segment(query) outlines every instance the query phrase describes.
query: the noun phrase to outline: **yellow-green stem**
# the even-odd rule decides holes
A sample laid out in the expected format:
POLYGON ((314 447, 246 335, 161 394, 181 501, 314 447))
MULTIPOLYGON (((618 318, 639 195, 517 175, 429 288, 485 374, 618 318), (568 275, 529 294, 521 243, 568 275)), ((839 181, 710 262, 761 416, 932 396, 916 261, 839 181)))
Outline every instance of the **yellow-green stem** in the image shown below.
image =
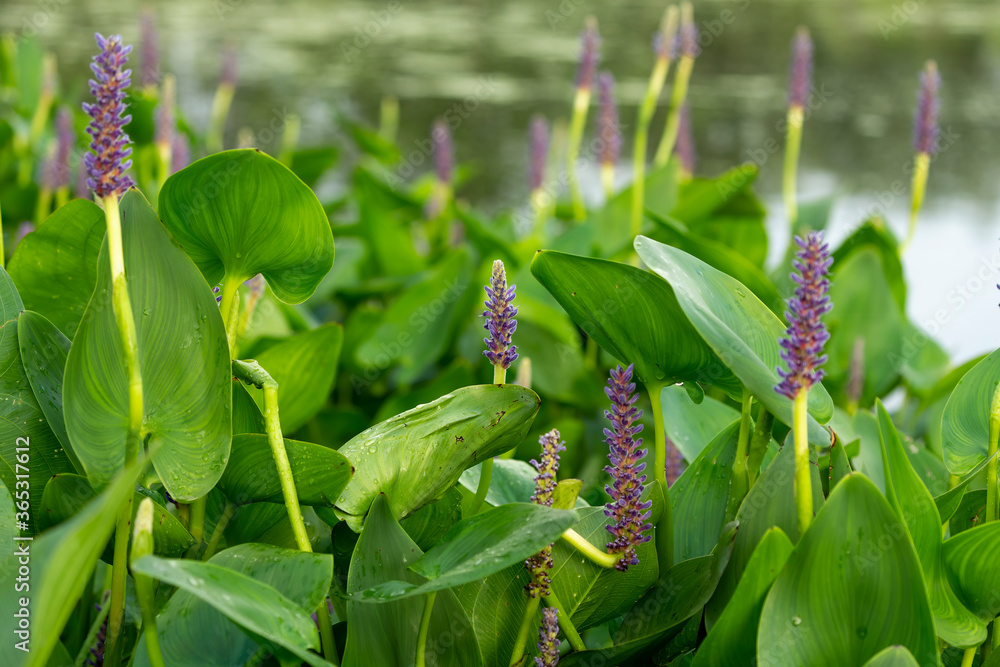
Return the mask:
POLYGON ((661 406, 660 395, 662 387, 658 385, 646 388, 649 394, 654 421, 654 478, 660 485, 664 501, 663 511, 660 518, 655 527, 655 539, 660 575, 665 574, 673 564, 673 540, 672 511, 666 474, 666 437, 661 406))
POLYGON ((751 412, 753 397, 750 391, 744 386, 743 391, 741 410, 741 418, 736 453, 732 469, 732 476, 727 513, 727 520, 732 520, 735 516, 738 509, 749 488, 748 469, 748 459, 751 421, 751 412))
POLYGON ((793 401, 793 430, 795 461, 795 480, 794 489, 796 501, 800 540, 805 533, 811 523, 813 516, 813 507, 811 481, 810 458, 808 435, 808 414, 807 410, 808 388, 801 388, 793 401))
POLYGON ((235 87, 229 84, 220 84, 213 99, 210 117, 210 128, 206 140, 206 144, 211 152, 221 151, 223 147, 223 135, 228 114, 235 92, 235 87))
POLYGON ((471 514, 477 514, 485 501, 491 483, 494 464, 493 457, 482 462, 479 482, 476 492, 473 507, 472 505, 471 514))
POLYGON ((752 488, 759 474, 761 464, 771 440, 773 417, 762 403, 758 408, 758 414, 750 444, 747 469, 748 481, 748 489, 752 488))
POLYGON ((48 216, 51 210, 52 199, 53 193, 51 189, 47 187, 42 187, 39 192, 38 198, 36 203, 35 222, 36 226, 40 226, 48 216))
POLYGON ((202 557, 202 561, 208 561, 214 554, 229 522, 236 512, 237 506, 227 499, 226 504, 220 517, 216 524, 205 551, 202 557))
POLYGON ((591 97, 591 91, 589 87, 578 87, 575 95, 568 142, 566 167, 567 177, 573 209, 574 220, 581 221, 585 219, 586 212, 579 184, 576 168, 591 97))
POLYGON ((787 115, 787 127, 783 174, 783 190, 784 204, 790 227, 794 230, 798 220, 797 197, 797 167, 800 150, 804 113, 803 106, 795 105, 789 108, 787 115))
POLYGON ((905 240, 899 252, 904 252, 912 242, 915 234, 919 214, 924 198, 930 163, 930 157, 928 153, 921 152, 916 155, 912 183, 912 196, 908 232, 905 240))
POLYGON ((398 98, 391 96, 386 96, 381 99, 380 108, 380 117, 379 134, 381 138, 390 143, 395 143, 399 119, 399 103, 398 98))
POLYGON ((977 651, 977 647, 971 647, 973 648, 966 649, 963 656, 961 667, 972 667, 977 651))
POLYGON ((610 200, 614 194, 614 179, 615 171, 614 164, 610 163, 602 163, 601 170, 601 174, 602 182, 606 199, 610 200))
POLYGON ((116 525, 114 550, 111 573, 111 583, 109 603, 108 624, 105 655, 105 664, 114 667, 119 663, 119 656, 121 648, 119 644, 124 618, 125 596, 127 575, 128 549, 133 500, 131 494, 120 509, 116 525))
POLYGON ((688 89, 688 85, 695 60, 692 56, 683 55, 678 61, 671 97, 670 108, 663 134, 654 159, 654 164, 658 167, 665 166, 671 157, 679 130, 681 110, 685 102, 688 89))
POLYGON ((427 594, 418 633, 415 660, 416 667, 426 667, 426 660, 425 656, 427 639, 429 628, 437 593, 435 590, 427 594))
POLYGON ((238 279, 233 279, 227 276, 223 284, 222 293, 220 302, 221 314, 225 327, 230 350, 231 358, 236 358, 236 338, 238 330, 239 300, 239 294, 238 289, 242 281, 238 279))
MULTIPOLYGON (((646 159, 648 140, 648 131, 671 62, 669 58, 659 57, 650 76, 646 94, 638 113, 633 156, 633 173, 631 223, 631 233, 633 237, 640 233, 644 206, 644 192, 646 159)), ((676 22, 676 7, 670 6, 674 12, 676 22)), ((664 34, 672 34, 672 30, 664 34)))
POLYGON ((582 638, 572 622, 570 615, 565 609, 556 595, 554 591, 550 591, 549 595, 543 597, 547 605, 557 610, 558 614, 558 622, 567 639, 574 651, 581 651, 586 650, 586 646, 582 638))
POLYGON ((521 665, 528 639, 534 624, 534 620, 540 605, 541 597, 535 596, 528 599, 521 625, 517 634, 509 666, 512 667, 517 667, 521 665))
POLYGON ((189 507, 189 532, 195 540, 195 548, 199 548, 204 535, 204 528, 207 505, 207 495, 199 498, 192 502, 189 507))
POLYGON ((596 547, 573 529, 567 529, 560 537, 595 564, 608 569, 613 569, 620 559, 618 555, 607 553, 596 547))
POLYGON ((57 210, 69 202, 69 190, 68 186, 57 188, 55 195, 55 203, 54 210, 57 210))

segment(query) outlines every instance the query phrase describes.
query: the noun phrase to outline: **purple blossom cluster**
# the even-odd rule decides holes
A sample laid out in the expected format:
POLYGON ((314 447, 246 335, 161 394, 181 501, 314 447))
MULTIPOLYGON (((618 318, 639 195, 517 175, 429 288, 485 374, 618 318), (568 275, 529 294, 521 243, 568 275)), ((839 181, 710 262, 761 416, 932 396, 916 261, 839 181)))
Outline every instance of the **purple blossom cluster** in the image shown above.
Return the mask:
POLYGON ((700 54, 700 48, 698 44, 698 30, 689 11, 682 11, 682 20, 681 25, 673 40, 672 45, 673 54, 674 58, 680 57, 695 58, 700 54))
POLYGON ((789 107, 805 108, 808 100, 811 83, 813 60, 813 43, 808 29, 800 26, 792 42, 792 56, 789 79, 788 98, 789 107))
POLYGON ((613 75, 608 72, 602 72, 598 78, 599 100, 598 136, 601 140, 600 160, 604 165, 613 165, 617 163, 621 153, 622 141, 618 110, 615 98, 615 83, 613 75))
POLYGON ((542 623, 539 629, 539 639, 537 646, 541 657, 535 657, 535 667, 556 667, 559 661, 558 620, 558 610, 553 607, 546 607, 543 611, 542 623))
POLYGON ((454 152, 452 136, 449 125, 443 119, 439 119, 434 122, 431 134, 435 171, 438 181, 442 183, 451 183, 453 174, 454 162, 454 152))
POLYGON ((126 91, 131 81, 131 70, 124 69, 133 46, 123 44, 121 36, 116 35, 106 38, 97 33, 96 38, 101 53, 94 57, 91 68, 96 78, 90 81, 90 90, 96 100, 95 104, 83 103, 83 109, 93 119, 86 129, 93 139, 90 144, 91 152, 83 157, 88 176, 87 185, 101 198, 113 195, 117 196, 134 185, 132 178, 125 173, 132 165, 130 139, 123 129, 131 120, 131 115, 125 114, 126 106, 124 102, 126 91))
POLYGON ((786 318, 789 323, 785 336, 780 341, 782 358, 787 364, 789 370, 776 369, 783 380, 774 388, 779 393, 793 400, 798 393, 821 381, 824 373, 821 367, 828 358, 821 353, 830 336, 821 318, 832 308, 828 295, 829 283, 827 277, 832 261, 821 231, 812 231, 803 239, 797 236, 794 240, 800 248, 793 263, 794 271, 790 276, 797 285, 794 296, 789 302, 786 318))
POLYGON ((665 449, 665 477, 667 482, 668 488, 672 486, 683 473, 686 467, 683 456, 674 443, 667 438, 665 449))
POLYGON ((688 174, 694 174, 696 166, 697 157, 692 125, 690 115, 690 109, 686 100, 680 109, 679 116, 678 134, 674 148, 674 152, 678 159, 683 170, 688 174))
POLYGON ((581 50, 576 79, 576 88, 581 89, 591 89, 593 85, 600 59, 600 45, 601 41, 596 20, 589 16, 584 31, 581 36, 581 50))
POLYGON ((940 106, 940 76, 936 65, 934 61, 929 60, 920 76, 920 87, 914 124, 913 143, 916 152, 931 155, 936 153, 938 133, 938 118, 940 106))
POLYGON ((68 187, 71 179, 70 158, 76 139, 73 127, 72 113, 67 108, 61 108, 58 114, 56 124, 56 144, 55 151, 48 157, 43 167, 42 180, 43 186, 54 191, 64 187, 68 187))
MULTIPOLYGON (((559 466, 559 453, 566 450, 558 430, 553 429, 539 438, 539 443, 542 447, 542 452, 538 460, 531 459, 531 463, 539 473, 535 478, 535 490, 531 498, 532 503, 551 507, 553 502, 553 493, 557 485, 556 476, 559 466)), ((526 560, 525 565, 531 575, 529 582, 525 587, 527 594, 532 597, 539 595, 545 596, 549 594, 551 581, 549 573, 553 565, 552 554, 552 545, 548 545, 538 553, 526 560)))
POLYGON ((615 568, 625 572, 628 567, 639 563, 635 547, 650 540, 652 535, 644 533, 653 527, 647 521, 651 515, 651 501, 641 501, 647 475, 641 474, 646 465, 642 460, 648 451, 641 448, 642 439, 633 437, 642 431, 642 425, 637 423, 643 412, 634 406, 638 398, 632 378, 633 364, 624 369, 620 365, 612 371, 605 392, 611 402, 611 410, 604 413, 611 423, 611 428, 603 430, 609 447, 608 457, 611 464, 604 469, 612 476, 612 484, 605 487, 613 501, 606 505, 605 515, 613 520, 613 524, 606 527, 614 538, 606 544, 608 552, 622 555, 615 568))
POLYGON ((141 53, 142 57, 141 82, 143 86, 154 86, 158 83, 160 76, 159 42, 154 13, 151 8, 147 8, 140 14, 140 29, 142 44, 141 53))
POLYGON ((548 157, 549 143, 549 134, 548 123, 542 115, 537 115, 532 118, 530 126, 528 186, 533 191, 543 188, 548 157))
POLYGON ((507 369, 518 356, 515 345, 511 344, 512 334, 516 331, 517 323, 515 317, 518 309, 513 304, 516 286, 508 285, 504 266, 501 260, 494 260, 490 284, 485 287, 488 298, 485 302, 486 310, 482 313, 486 320, 484 327, 490 334, 484 339, 487 349, 483 352, 493 365, 507 369))
MULTIPOLYGON (((89 649, 90 654, 87 658, 86 663, 89 667, 104 667, 105 647, 108 623, 108 619, 106 617, 95 637, 94 643, 89 649)), ((102 606, 95 604, 95 607, 99 613, 102 606)))

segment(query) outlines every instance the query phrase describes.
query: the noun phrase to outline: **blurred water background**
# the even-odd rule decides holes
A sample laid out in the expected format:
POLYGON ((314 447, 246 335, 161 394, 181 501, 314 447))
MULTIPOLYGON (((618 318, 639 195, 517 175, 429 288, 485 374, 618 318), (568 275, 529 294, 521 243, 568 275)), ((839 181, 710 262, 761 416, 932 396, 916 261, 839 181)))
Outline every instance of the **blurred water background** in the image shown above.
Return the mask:
MULTIPOLYGON (((405 150, 426 137, 435 117, 450 111, 462 119, 455 132, 457 157, 470 171, 458 194, 485 212, 521 206, 527 197, 525 170, 528 121, 535 112, 554 120, 568 118, 580 29, 588 13, 597 16, 603 40, 601 68, 615 74, 629 154, 632 123, 653 62, 650 44, 666 3, 661 1, 533 0, 336 0, 167 0, 143 4, 110 0, 0 0, 0 30, 35 36, 59 58, 60 78, 72 99, 83 99, 94 32, 120 33, 138 45, 140 9, 150 6, 156 15, 164 70, 177 75, 181 110, 196 127, 206 127, 224 46, 231 43, 239 52, 239 85, 227 130, 228 147, 235 145, 238 128, 249 128, 261 138, 287 113, 296 112, 303 120, 302 145, 337 142, 344 117, 378 122, 380 99, 391 94, 400 102, 399 140, 405 150)), ((1000 255, 1000 3, 990 0, 701 0, 694 3, 703 51, 696 65, 689 96, 699 157, 698 174, 711 175, 749 159, 761 164, 760 192, 769 205, 772 255, 780 255, 788 237, 780 203, 780 152, 768 153, 784 110, 789 43, 797 24, 810 26, 816 45, 815 84, 824 94, 805 126, 800 182, 803 200, 836 195, 831 239, 835 245, 869 213, 883 212, 899 237, 904 236, 908 206, 912 116, 919 72, 926 58, 936 59, 942 75, 942 151, 933 164, 920 229, 905 259, 909 314, 960 361, 1000 346, 1000 293, 996 292, 1000 255)), ((258 142, 261 149, 276 151, 281 136, 258 142)), ((595 169, 583 178, 599 192, 595 169)), ((653 128, 657 135, 664 115, 662 107, 653 128)), ((626 154, 619 178, 628 181, 626 154)))

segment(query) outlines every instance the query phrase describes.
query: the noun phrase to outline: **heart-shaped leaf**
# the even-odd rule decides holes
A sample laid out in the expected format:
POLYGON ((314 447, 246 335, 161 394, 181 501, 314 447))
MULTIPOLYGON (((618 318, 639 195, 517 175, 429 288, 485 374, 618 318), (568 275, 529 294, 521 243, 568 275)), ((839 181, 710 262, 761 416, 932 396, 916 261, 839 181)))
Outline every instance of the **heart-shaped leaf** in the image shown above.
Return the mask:
POLYGON ((197 161, 168 178, 159 194, 159 211, 164 223, 212 285, 224 281, 237 284, 261 273, 277 298, 288 303, 300 303, 309 297, 332 266, 334 257, 334 242, 327 217, 316 195, 291 171, 281 163, 256 149, 242 149, 217 153, 197 161))
MULTIPOLYGON (((752 292, 738 281, 684 252, 640 236, 635 241, 636 252, 651 270, 672 286, 679 305, 694 327, 721 360, 771 413, 787 425, 792 425, 792 400, 777 393, 773 388, 781 381, 776 370, 781 364, 779 339, 785 335, 785 326, 752 292)), ((809 412, 819 422, 828 422, 833 413, 833 402, 822 385, 815 385, 809 393, 809 412)), ((809 438, 814 445, 829 447, 831 437, 817 422, 810 419, 809 438)))
POLYGON ((905 528, 877 488, 861 474, 851 474, 836 486, 795 549, 772 588, 763 607, 758 635, 757 659, 761 662, 829 666, 863 664, 884 648, 897 644, 906 647, 924 664, 939 663, 933 621, 922 577, 920 562, 905 528))
MULTIPOLYGON (((121 199, 122 235, 128 286, 135 321, 143 386, 143 436, 147 438, 156 472, 172 497, 187 502, 206 495, 223 473, 229 454, 231 435, 231 375, 228 344, 219 311, 212 292, 190 259, 174 244, 141 194, 133 189, 121 199)), ((97 287, 82 320, 67 359, 63 393, 66 425, 73 447, 95 488, 102 488, 124 463, 128 417, 128 390, 123 353, 111 298, 112 288, 106 243, 99 258, 97 287)))
POLYGON ((918 663, 909 650, 902 646, 892 646, 885 649, 874 656, 866 663, 864 667, 920 667, 918 663))
POLYGON ((966 606, 980 618, 987 622, 996 617, 1000 611, 1000 601, 996 593, 1000 588, 1000 568, 996 568, 996 555, 1000 546, 1000 522, 993 521, 983 524, 962 532, 944 542, 943 553, 945 566, 955 591, 966 606))
MULTIPOLYGON (((217 486, 237 506, 258 502, 284 503, 280 480, 267 436, 259 434, 241 434, 233 437, 229 463, 217 486)), ((284 443, 300 503, 307 506, 318 505, 332 507, 352 476, 351 462, 339 451, 315 444, 286 439, 284 443)))
POLYGON ((944 463, 953 475, 966 475, 986 458, 990 439, 989 416, 994 395, 1000 382, 1000 348, 990 354, 966 373, 958 383, 948 400, 942 417, 941 432, 944 463))
POLYGON ((385 493, 394 516, 402 518, 438 498, 457 481, 466 468, 513 448, 523 439, 538 410, 539 398, 533 391, 516 385, 480 385, 461 388, 434 401, 403 413, 370 428, 350 440, 338 450, 355 466, 355 474, 336 503, 337 511, 357 533, 370 506, 379 493, 385 493))
MULTIPOLYGON (((484 667, 508 667, 516 637, 525 612, 526 593, 525 588, 529 580, 529 575, 523 564, 516 564, 481 580, 474 581, 457 588, 454 592, 469 618, 480 646, 484 667)), ((540 625, 542 613, 540 608, 531 620, 532 628, 540 625)), ((526 654, 532 656, 533 643, 529 641, 526 654)))
POLYGON ((942 523, 947 523, 958 510, 962 503, 967 487, 981 472, 987 465, 992 457, 985 459, 971 471, 966 475, 957 481, 953 487, 946 492, 934 498, 939 514, 942 523))
POLYGON ((27 308, 43 315, 68 337, 73 337, 96 285, 98 255, 105 232, 105 216, 102 209, 89 200, 76 199, 63 206, 46 219, 45 223, 29 234, 18 244, 10 261, 9 270, 27 308))

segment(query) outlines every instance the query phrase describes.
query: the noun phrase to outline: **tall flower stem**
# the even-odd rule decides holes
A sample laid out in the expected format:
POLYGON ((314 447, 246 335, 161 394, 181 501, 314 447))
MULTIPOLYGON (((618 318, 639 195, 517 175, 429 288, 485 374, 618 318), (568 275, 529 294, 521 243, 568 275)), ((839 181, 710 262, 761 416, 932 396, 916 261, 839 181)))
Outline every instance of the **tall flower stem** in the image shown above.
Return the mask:
POLYGON ((741 407, 741 418, 736 453, 732 469, 732 477, 727 514, 727 520, 734 518, 749 488, 748 471, 748 456, 751 426, 751 413, 753 394, 744 386, 741 407))
POLYGON ((793 229, 798 221, 797 196, 797 178, 798 160, 800 151, 804 114, 803 107, 793 106, 787 111, 787 129, 783 171, 783 196, 786 213, 790 225, 793 229))
POLYGON ((204 553, 202 557, 202 561, 207 561, 214 555, 226 528, 237 510, 237 506, 227 499, 223 510, 207 545, 204 553))
POLYGON ((537 596, 528 598, 522 621, 516 636, 514 647, 511 656, 510 667, 518 667, 521 663, 529 637, 532 633, 532 628, 534 624, 534 619, 540 606, 541 598, 537 596))
MULTIPOLYGON (((146 641, 146 650, 151 667, 165 667, 158 639, 156 619, 155 591, 156 580, 133 570, 133 577, 136 595, 139 602, 143 621, 142 631, 146 641)), ((146 555, 153 554, 153 504, 151 499, 145 497, 138 508, 133 537, 133 546, 130 559, 132 563, 146 555)))
POLYGON ((222 318, 225 326, 231 357, 235 359, 236 349, 240 300, 238 289, 241 283, 240 279, 232 279, 227 276, 223 285, 220 304, 222 318))
POLYGON ((680 125, 681 110, 686 100, 690 78, 698 51, 697 32, 693 18, 693 8, 690 2, 683 2, 681 6, 681 25, 677 40, 679 57, 671 97, 670 108, 664 130, 654 158, 654 164, 658 167, 664 167, 672 156, 680 125))
POLYGON ((900 250, 901 254, 908 248, 914 237, 917 223, 917 218, 923 202, 931 157, 938 151, 938 119, 940 103, 939 91, 941 81, 935 61, 928 61, 920 77, 921 84, 918 99, 914 125, 913 143, 916 154, 912 184, 912 198, 908 234, 900 250))
POLYGON ((592 562, 602 567, 609 569, 614 569, 619 559, 615 554, 609 554, 594 545, 581 535, 571 528, 565 531, 560 537, 564 540, 592 562))
POLYGON ((554 592, 551 592, 543 598, 547 605, 557 610, 559 626, 563 631, 567 639, 574 651, 581 651, 586 650, 586 646, 582 638, 572 622, 570 618, 570 614, 566 611, 559 599, 554 592))
POLYGON ((437 593, 435 590, 427 594, 419 628, 417 639, 415 662, 415 667, 426 667, 426 660, 425 655, 428 632, 437 593))
POLYGON ((987 501, 984 521, 994 521, 1000 519, 1000 491, 998 491, 998 466, 996 454, 1000 437, 1000 385, 998 385, 992 397, 989 416, 989 438, 987 455, 989 459, 986 470, 987 501))
POLYGON ((805 107, 808 101, 811 83, 813 59, 813 45, 808 29, 801 26, 797 31, 792 43, 792 52, 788 90, 788 101, 786 143, 784 159, 783 182, 783 196, 790 227, 794 230, 798 220, 797 197, 797 168, 800 149, 805 107))
POLYGON ((793 402, 793 430, 795 461, 795 481, 794 485, 800 538, 810 526, 813 516, 812 486, 810 456, 808 437, 808 414, 807 410, 808 388, 804 387, 799 390, 793 402))
POLYGON ((760 467, 772 437, 771 433, 773 421, 773 415, 767 410, 763 404, 759 404, 758 414, 750 444, 747 469, 748 479, 748 489, 752 488, 759 475, 760 467))
POLYGON ((673 542, 672 511, 666 474, 666 437, 660 397, 662 387, 655 386, 648 390, 654 419, 654 478, 660 485, 664 500, 663 512, 655 527, 655 540, 660 573, 664 573, 673 565, 673 542))
POLYGON ((235 93, 235 86, 223 82, 218 87, 212 104, 210 118, 210 126, 206 138, 206 144, 213 153, 223 150, 223 137, 226 121, 235 93))
POLYGON ((188 531, 195 540, 194 548, 195 552, 200 547, 204 534, 205 517, 207 506, 207 495, 193 501, 189 506, 189 520, 188 531))
POLYGON ((591 98, 591 88, 578 88, 575 95, 569 131, 566 166, 567 180, 570 191, 574 220, 581 221, 585 219, 586 213, 578 178, 577 169, 577 163, 591 98))
MULTIPOLYGON (((293 475, 282 435, 278 407, 278 384, 255 360, 246 361, 234 360, 232 366, 234 376, 263 390, 265 429, 278 474, 286 510, 297 546, 302 551, 311 553, 312 549, 302 514, 293 475)), ((338 664, 337 652, 325 596, 323 601, 317 611, 317 616, 324 658, 334 664, 338 664)))

